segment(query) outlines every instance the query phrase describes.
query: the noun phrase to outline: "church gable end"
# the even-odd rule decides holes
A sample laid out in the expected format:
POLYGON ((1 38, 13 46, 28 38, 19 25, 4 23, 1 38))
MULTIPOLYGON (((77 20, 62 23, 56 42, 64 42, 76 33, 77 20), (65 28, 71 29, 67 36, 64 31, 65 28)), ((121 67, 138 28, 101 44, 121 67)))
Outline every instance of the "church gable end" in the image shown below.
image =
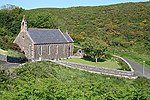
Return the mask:
POLYGON ((71 37, 67 33, 63 33, 58 29, 46 29, 32 28, 28 28, 27 30, 27 23, 24 16, 21 23, 21 30, 17 37, 16 38, 14 42, 14 43, 18 44, 22 51, 24 51, 27 58, 33 60, 45 60, 56 59, 67 58, 73 55, 73 41, 71 37))
POLYGON ((32 39, 29 37, 27 29, 27 23, 25 19, 25 16, 24 16, 21 23, 21 28, 20 32, 14 41, 14 43, 18 44, 21 49, 25 54, 25 55, 27 58, 31 58, 30 55, 31 50, 30 52, 29 50, 31 47, 32 43, 32 39))

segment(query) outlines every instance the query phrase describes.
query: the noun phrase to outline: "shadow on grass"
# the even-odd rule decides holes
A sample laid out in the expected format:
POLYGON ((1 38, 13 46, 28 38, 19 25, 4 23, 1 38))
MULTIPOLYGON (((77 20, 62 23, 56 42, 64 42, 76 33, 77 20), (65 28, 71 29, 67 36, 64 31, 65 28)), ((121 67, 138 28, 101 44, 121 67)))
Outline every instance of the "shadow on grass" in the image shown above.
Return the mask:
MULTIPOLYGON (((82 58, 80 58, 87 61, 96 62, 96 60, 93 58, 86 56, 82 58)), ((103 59, 97 59, 97 63, 98 62, 103 62, 107 60, 103 59)))

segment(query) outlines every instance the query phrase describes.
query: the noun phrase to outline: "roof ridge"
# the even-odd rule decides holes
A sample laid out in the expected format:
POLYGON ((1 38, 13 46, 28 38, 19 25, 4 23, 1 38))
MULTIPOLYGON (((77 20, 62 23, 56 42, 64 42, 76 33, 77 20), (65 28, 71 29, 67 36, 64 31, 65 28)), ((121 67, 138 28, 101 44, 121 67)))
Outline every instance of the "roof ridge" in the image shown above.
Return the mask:
POLYGON ((43 28, 29 28, 27 29, 32 29, 43 30, 58 30, 60 29, 55 29, 43 28))
POLYGON ((69 41, 66 37, 65 35, 64 37, 64 33, 62 33, 60 29, 58 29, 63 36, 68 43, 69 41))
POLYGON ((63 34, 67 34, 67 36, 72 40, 70 41, 75 42, 73 40, 68 33, 67 31, 66 33, 63 34))

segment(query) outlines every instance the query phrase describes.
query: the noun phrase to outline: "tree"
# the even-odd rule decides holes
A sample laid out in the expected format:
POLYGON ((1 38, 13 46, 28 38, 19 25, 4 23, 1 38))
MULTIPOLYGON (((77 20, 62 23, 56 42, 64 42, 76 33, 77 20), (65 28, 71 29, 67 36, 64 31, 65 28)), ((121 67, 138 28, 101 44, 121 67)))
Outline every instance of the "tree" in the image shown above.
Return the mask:
POLYGON ((105 55, 105 52, 108 46, 104 41, 98 39, 92 38, 86 38, 84 42, 82 43, 83 49, 87 55, 95 59, 96 63, 97 61, 98 58, 102 59, 105 55))
POLYGON ((9 4, 8 4, 1 6, 0 9, 11 10, 19 7, 17 7, 17 6, 9 4))

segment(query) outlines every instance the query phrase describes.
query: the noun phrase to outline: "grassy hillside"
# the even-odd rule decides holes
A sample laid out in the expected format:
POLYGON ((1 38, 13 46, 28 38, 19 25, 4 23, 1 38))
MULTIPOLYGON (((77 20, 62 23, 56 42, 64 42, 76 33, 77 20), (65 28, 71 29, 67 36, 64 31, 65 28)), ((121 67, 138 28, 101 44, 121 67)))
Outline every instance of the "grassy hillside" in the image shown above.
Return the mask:
POLYGON ((142 58, 146 55, 149 56, 145 59, 147 60, 138 57, 134 59, 140 59, 142 60, 135 60, 140 62, 141 61, 145 60, 148 66, 150 66, 150 31, 150 2, 140 2, 138 3, 128 3, 118 4, 106 6, 82 7, 60 8, 44 8, 28 10, 25 10, 21 8, 16 8, 12 10, 0 10, 0 48, 2 48, 7 49, 11 47, 10 44, 15 38, 19 32, 20 28, 20 23, 23 15, 27 15, 26 16, 28 23, 28 27, 51 28, 59 28, 65 32, 67 30, 75 41, 77 46, 81 46, 83 42, 87 41, 89 39, 86 38, 91 38, 92 40, 101 42, 108 45, 110 49, 109 48, 109 52, 113 52, 116 48, 118 53, 119 52, 126 51, 129 56, 131 52, 134 52, 142 56, 142 58))
MULTIPOLYGON (((137 61, 141 63, 145 60, 148 67, 149 66, 150 66, 150 33, 150 2, 146 2, 142 3, 131 3, 119 4, 107 6, 85 7, 76 7, 60 9, 51 8, 46 8, 36 9, 25 11, 25 13, 27 16, 29 24, 29 27, 42 27, 55 28, 59 28, 63 30, 64 32, 67 30, 75 41, 76 45, 80 45, 84 42, 88 40, 87 38, 93 38, 93 40, 98 41, 103 41, 107 44, 109 45, 110 51, 108 52, 112 52, 115 48, 119 52, 126 51, 126 52, 129 56, 131 52, 134 52, 141 55, 141 57, 140 58, 136 56, 131 58, 135 58, 135 61, 137 61), (149 56, 145 58, 145 55, 149 56)), ((132 57, 127 57, 130 58, 132 57)))
POLYGON ((86 7, 76 7, 60 9, 42 9, 44 8, 39 9, 35 9, 26 11, 25 14, 27 15, 30 27, 45 27, 56 28, 56 27, 60 28, 64 31, 68 30, 69 31, 76 42, 81 43, 88 37, 100 40, 102 40, 111 46, 120 47, 120 49, 125 49, 127 48, 139 53, 144 54, 149 54, 150 46, 150 33, 149 35, 150 29, 150 2, 146 2, 142 3, 129 3, 112 5, 108 6, 86 7), (42 23, 43 20, 46 20, 46 22, 42 23))
POLYGON ((4 69, 0 69, 0 94, 1 100, 6 100, 17 99, 15 100, 26 99, 31 100, 35 99, 42 100, 52 100, 56 99, 63 100, 69 99, 68 100, 74 99, 83 100, 97 100, 112 99, 114 100, 119 99, 138 100, 136 99, 143 100, 149 100, 150 98, 150 79, 145 79, 147 78, 140 77, 134 80, 131 80, 127 79, 108 76, 98 75, 100 74, 94 74, 74 69, 72 69, 62 66, 49 62, 38 62, 34 63, 28 63, 22 66, 23 67, 4 69))

